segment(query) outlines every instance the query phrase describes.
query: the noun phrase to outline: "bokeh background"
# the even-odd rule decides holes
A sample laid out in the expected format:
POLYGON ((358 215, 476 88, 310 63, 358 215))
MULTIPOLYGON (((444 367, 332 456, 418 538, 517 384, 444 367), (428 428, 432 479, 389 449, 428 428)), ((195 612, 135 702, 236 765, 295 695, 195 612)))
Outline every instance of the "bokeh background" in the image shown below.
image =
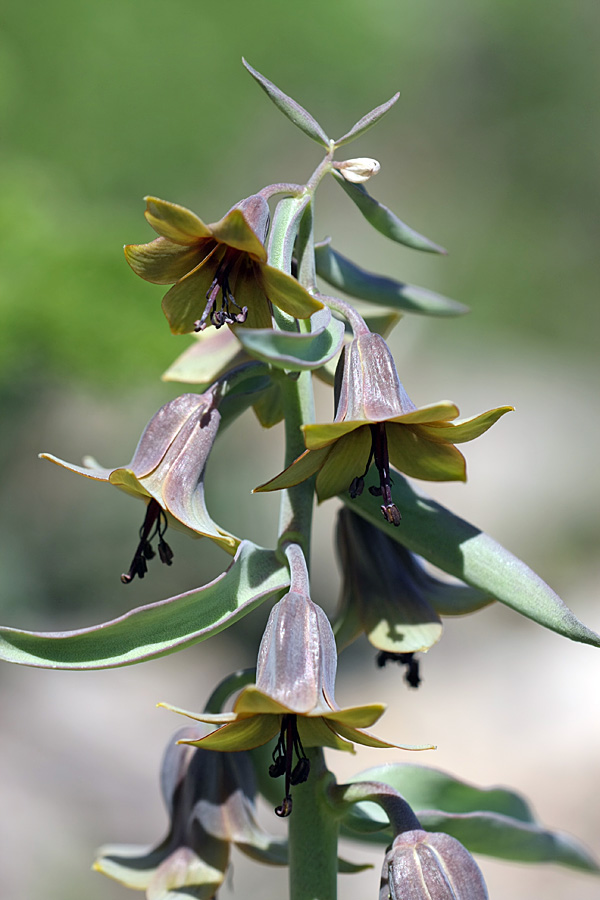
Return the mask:
MULTIPOLYGON (((89 451, 105 464, 125 464, 147 419, 180 389, 159 376, 190 340, 171 336, 160 311, 161 290, 134 278, 122 257, 121 244, 151 239, 140 198, 149 193, 185 204, 212 222, 238 200, 273 180, 305 181, 321 152, 276 111, 241 66, 241 55, 306 106, 334 137, 399 88, 401 101, 348 155, 375 155, 383 167, 371 190, 416 228, 451 250, 445 259, 400 248, 372 231, 333 182, 321 190, 316 231, 365 267, 443 292, 472 306, 471 316, 457 320, 403 319, 392 341, 401 377, 416 403, 453 398, 466 416, 508 402, 518 410, 467 449, 469 485, 433 486, 431 493, 519 554, 552 585, 587 624, 600 630, 598 539, 598 228, 600 116, 598 106, 600 8, 595 0, 453 0, 304 1, 300 4, 140 0, 67 1, 27 4, 6 0, 0 12, 0 416, 0 605, 3 623, 44 630, 91 624, 207 581, 227 563, 218 549, 174 536, 175 565, 125 589, 118 581, 132 554, 141 508, 119 493, 74 477, 35 459, 40 449, 77 461, 89 451)), ((226 634, 172 657, 132 668, 98 673, 47 672, 4 666, 0 672, 0 895, 7 900, 124 900, 129 891, 88 870, 96 845, 106 842, 152 843, 166 827, 156 784, 159 760, 168 737, 181 723, 153 704, 160 699, 199 709, 216 680, 235 667, 252 664, 267 610, 260 610, 226 634)), ((396 668, 377 671, 366 643, 341 655, 339 702, 386 700, 391 707, 378 732, 392 740, 438 743, 437 752, 422 760, 483 785, 508 784, 527 793, 545 824, 575 833, 600 855, 598 651, 549 634, 504 608, 449 623, 442 641, 423 661, 424 683, 418 692, 407 690, 396 668)), ((257 541, 273 542, 278 500, 248 492, 280 467, 281 430, 263 433, 248 413, 215 449, 209 469, 209 503, 217 522, 257 541)), ((493 898, 597 898, 597 880, 556 866, 515 866, 480 858, 493 898)), ((331 537, 335 501, 317 513, 313 598, 333 613, 339 584, 331 537)), ((231 891, 281 897, 285 874, 268 872, 235 859, 231 891)), ((381 853, 353 848, 346 853, 373 861, 376 870, 341 880, 344 897, 376 896, 381 853)), ((403 755, 364 750, 356 759, 330 759, 340 775, 403 755)), ((320 413, 329 416, 331 398, 319 392, 320 413)))

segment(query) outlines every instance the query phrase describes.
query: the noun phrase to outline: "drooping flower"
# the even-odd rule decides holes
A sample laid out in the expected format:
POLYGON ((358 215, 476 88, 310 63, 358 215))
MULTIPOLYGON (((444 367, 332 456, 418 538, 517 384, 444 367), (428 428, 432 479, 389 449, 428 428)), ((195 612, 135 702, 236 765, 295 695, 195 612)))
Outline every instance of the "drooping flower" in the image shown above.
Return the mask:
MULTIPOLYGON (((340 650, 364 632, 372 645, 380 652, 379 661, 382 665, 394 656, 425 652, 440 639, 442 632, 441 615, 457 615, 475 611, 491 603, 494 599, 482 591, 458 581, 443 581, 428 572, 418 557, 390 535, 382 531, 370 521, 354 512, 346 505, 338 511, 336 542, 342 580, 338 612, 334 629, 340 650)), ((415 661, 404 659, 406 665, 415 661)))
POLYGON ((411 477, 435 481, 466 480, 466 461, 454 444, 471 440, 482 434, 512 407, 506 406, 490 410, 476 417, 454 422, 460 411, 452 402, 445 401, 418 408, 410 399, 400 381, 389 349, 384 339, 376 333, 367 332, 358 336, 344 348, 336 379, 336 415, 333 423, 303 425, 306 451, 281 473, 255 490, 268 491, 291 487, 317 473, 316 490, 319 502, 346 491, 354 498, 362 493, 367 473, 373 461, 379 474, 379 485, 369 487, 370 492, 382 498, 381 510, 385 519, 395 525, 400 525, 401 515, 393 501, 390 465, 411 477))
POLYGON ((177 741, 202 737, 203 731, 200 726, 181 728, 167 748, 161 768, 161 790, 170 819, 169 830, 164 840, 151 849, 128 845, 109 845, 101 848, 93 868, 133 889, 145 890, 148 900, 169 900, 173 897, 206 900, 214 897, 224 880, 230 857, 230 847, 233 843, 250 856, 263 862, 280 865, 286 862, 286 848, 284 842, 265 833, 256 821, 255 810, 256 785, 253 766, 246 753, 225 754, 196 748, 177 741))
POLYGON ((134 272, 149 282, 174 285, 163 298, 163 309, 173 333, 182 334, 202 330, 210 324, 218 328, 225 324, 242 324, 258 328, 271 328, 271 303, 296 318, 307 318, 322 307, 322 303, 311 296, 293 277, 267 264, 267 252, 264 245, 269 223, 269 207, 263 196, 253 195, 239 202, 218 222, 207 225, 187 208, 152 197, 147 197, 146 219, 160 236, 148 244, 132 244, 125 247, 126 258, 134 272))
POLYGON ((488 894, 482 874, 474 859, 459 841, 445 833, 431 833, 421 830, 405 831, 397 836, 386 854, 382 871, 379 900, 488 900, 488 894))
POLYGON ((381 704, 341 708, 335 702, 334 687, 337 664, 335 640, 327 616, 308 596, 292 591, 283 597, 272 610, 259 648, 256 683, 244 688, 234 704, 233 711, 219 714, 193 713, 164 704, 158 704, 194 719, 221 727, 201 740, 191 742, 195 746, 225 751, 250 749, 264 744, 279 735, 270 772, 273 778, 285 774, 285 798, 275 812, 281 816, 288 816, 292 808, 290 786, 306 780, 310 767, 304 747, 326 747, 353 752, 353 742, 372 747, 410 749, 431 749, 430 745, 423 747, 390 744, 362 730, 378 720, 385 709, 381 704))
POLYGON ((220 422, 220 414, 217 407, 217 388, 212 388, 203 394, 185 394, 166 404, 154 415, 143 432, 131 462, 125 466, 112 469, 100 467, 91 457, 85 457, 83 466, 73 465, 49 454, 40 454, 44 458, 90 479, 112 484, 146 503, 146 512, 140 531, 140 539, 129 570, 121 577, 124 583, 130 583, 135 576, 143 578, 147 570, 147 561, 155 555, 151 542, 157 536, 159 556, 162 562, 170 566, 173 554, 163 537, 168 524, 195 537, 209 537, 229 553, 234 554, 240 541, 215 524, 210 517, 206 508, 204 494, 204 471, 220 422))

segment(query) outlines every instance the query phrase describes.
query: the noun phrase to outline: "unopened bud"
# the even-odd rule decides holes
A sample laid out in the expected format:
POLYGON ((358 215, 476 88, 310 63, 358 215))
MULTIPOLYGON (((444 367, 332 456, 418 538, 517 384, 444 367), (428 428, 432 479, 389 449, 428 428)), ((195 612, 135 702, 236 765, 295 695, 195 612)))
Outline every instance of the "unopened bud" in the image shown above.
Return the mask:
POLYGON ((406 831, 397 836, 386 855, 382 872, 379 900, 450 900, 488 900, 488 893, 480 870, 472 857, 459 841, 444 833, 430 833, 420 830, 406 831))
POLYGON ((355 158, 337 163, 333 163, 334 168, 338 170, 345 180, 352 183, 362 183, 378 173, 380 169, 380 164, 377 160, 370 158, 355 158))

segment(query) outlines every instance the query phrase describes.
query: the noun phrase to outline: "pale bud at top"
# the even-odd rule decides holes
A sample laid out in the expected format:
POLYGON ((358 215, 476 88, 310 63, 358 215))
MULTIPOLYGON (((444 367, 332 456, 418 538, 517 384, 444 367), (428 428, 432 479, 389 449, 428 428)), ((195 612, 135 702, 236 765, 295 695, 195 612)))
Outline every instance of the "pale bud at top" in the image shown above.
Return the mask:
POLYGON ((421 830, 403 832, 396 837, 386 855, 383 866, 379 900, 488 900, 488 893, 481 872, 474 859, 459 841, 444 833, 431 833, 421 830))
POLYGON ((380 164, 377 160, 370 158, 362 157, 347 160, 337 163, 333 163, 334 168, 338 170, 345 180, 352 183, 362 183, 378 173, 380 169, 380 164))

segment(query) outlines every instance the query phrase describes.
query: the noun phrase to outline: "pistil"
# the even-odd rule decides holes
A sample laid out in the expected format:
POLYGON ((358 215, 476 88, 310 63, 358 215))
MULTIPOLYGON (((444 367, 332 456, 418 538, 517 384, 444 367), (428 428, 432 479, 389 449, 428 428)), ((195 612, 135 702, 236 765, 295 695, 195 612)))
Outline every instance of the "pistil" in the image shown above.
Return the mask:
POLYGON ((374 458, 379 475, 379 486, 369 486, 369 492, 373 495, 382 497, 381 511, 385 519, 396 526, 400 525, 401 517, 400 512, 393 501, 391 492, 392 480, 390 474, 389 459, 385 426, 384 422, 369 425, 371 433, 371 447, 367 463, 363 474, 354 478, 349 487, 349 492, 352 499, 360 495, 364 488, 364 480, 374 458))
POLYGON ((151 540, 158 535, 158 551, 161 562, 170 566, 173 559, 173 552, 164 539, 164 534, 167 528, 167 519, 165 513, 156 500, 152 498, 147 505, 145 517, 139 532, 140 540, 128 572, 121 575, 121 581, 125 584, 130 584, 136 575, 142 580, 147 571, 147 561, 155 557, 155 552, 151 545, 151 540))

